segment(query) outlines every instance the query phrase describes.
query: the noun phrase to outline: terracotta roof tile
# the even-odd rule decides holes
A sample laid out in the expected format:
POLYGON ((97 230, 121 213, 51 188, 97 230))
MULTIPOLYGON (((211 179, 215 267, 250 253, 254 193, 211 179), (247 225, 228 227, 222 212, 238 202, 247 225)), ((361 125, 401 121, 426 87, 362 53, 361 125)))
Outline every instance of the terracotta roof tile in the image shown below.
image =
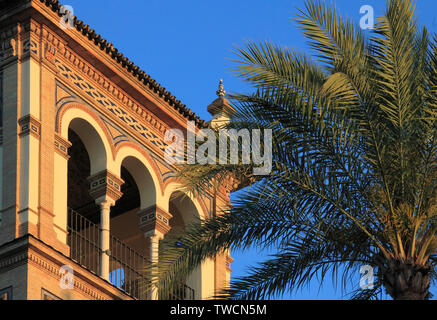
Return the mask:
MULTIPOLYGON (((141 82, 142 82, 166 101, 171 106, 181 114, 190 120, 195 121, 198 127, 207 127, 208 125, 205 121, 199 118, 196 114, 186 107, 187 106, 177 99, 168 91, 132 62, 115 48, 114 48, 113 44, 104 39, 89 26, 79 19, 75 18, 75 28, 102 50, 103 50, 108 54, 124 68, 134 76, 141 82)), ((63 16, 60 12, 61 5, 59 0, 39 0, 60 16, 63 16)))

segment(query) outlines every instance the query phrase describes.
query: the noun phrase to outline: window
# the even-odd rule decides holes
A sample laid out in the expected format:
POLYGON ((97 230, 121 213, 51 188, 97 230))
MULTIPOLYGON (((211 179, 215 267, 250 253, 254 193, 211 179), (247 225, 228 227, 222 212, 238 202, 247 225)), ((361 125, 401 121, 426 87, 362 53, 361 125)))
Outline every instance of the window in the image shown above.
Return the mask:
POLYGON ((4 289, 2 289, 0 291, 0 300, 12 300, 12 286, 4 289))

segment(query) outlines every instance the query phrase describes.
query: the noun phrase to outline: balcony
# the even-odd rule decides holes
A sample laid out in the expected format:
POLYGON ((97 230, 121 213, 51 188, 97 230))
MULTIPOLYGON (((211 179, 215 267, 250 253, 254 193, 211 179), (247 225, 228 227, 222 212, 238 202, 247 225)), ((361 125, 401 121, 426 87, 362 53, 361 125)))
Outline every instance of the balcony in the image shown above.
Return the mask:
MULTIPOLYGON (((144 272, 145 268, 149 263, 148 259, 131 248, 126 244, 111 234, 110 237, 110 251, 105 253, 109 255, 110 267, 109 282, 136 299, 143 300, 149 299, 147 287, 148 280, 144 272)), ((90 271, 98 275, 100 271, 100 257, 103 253, 100 247, 101 232, 100 227, 73 210, 68 209, 68 244, 70 247, 70 258, 90 271)), ((179 288, 171 293, 167 296, 159 296, 163 300, 194 300, 195 296, 195 290, 184 284, 181 284, 179 288)))

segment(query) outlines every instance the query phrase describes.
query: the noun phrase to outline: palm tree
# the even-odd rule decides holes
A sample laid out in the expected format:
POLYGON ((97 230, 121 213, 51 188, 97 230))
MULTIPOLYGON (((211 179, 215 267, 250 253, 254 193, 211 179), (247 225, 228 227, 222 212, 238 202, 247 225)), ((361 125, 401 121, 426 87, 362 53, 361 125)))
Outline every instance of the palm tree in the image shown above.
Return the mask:
POLYGON ((248 187, 240 193, 232 208, 212 219, 191 225, 183 236, 165 240, 159 263, 159 289, 166 291, 192 272, 204 259, 231 248, 274 247, 278 252, 252 268, 247 276, 233 280, 230 287, 221 293, 234 299, 261 299, 300 288, 317 276, 323 282, 328 274, 345 282, 363 265, 375 267, 376 280, 373 287, 354 290, 350 297, 358 299, 376 299, 384 288, 393 299, 429 299, 430 282, 435 278, 437 239, 437 37, 432 41, 425 27, 420 30, 415 19, 414 4, 409 0, 388 0, 385 14, 377 19, 373 31, 363 31, 349 20, 342 18, 335 8, 317 1, 308 1, 295 20, 316 53, 315 58, 269 43, 247 43, 245 48, 237 48, 235 73, 256 88, 253 94, 232 96, 235 110, 228 128, 273 129, 273 163, 271 175, 251 176, 255 164, 219 165, 193 165, 182 168, 181 175, 187 182, 187 189, 193 192, 204 192, 227 179, 230 175, 248 187))

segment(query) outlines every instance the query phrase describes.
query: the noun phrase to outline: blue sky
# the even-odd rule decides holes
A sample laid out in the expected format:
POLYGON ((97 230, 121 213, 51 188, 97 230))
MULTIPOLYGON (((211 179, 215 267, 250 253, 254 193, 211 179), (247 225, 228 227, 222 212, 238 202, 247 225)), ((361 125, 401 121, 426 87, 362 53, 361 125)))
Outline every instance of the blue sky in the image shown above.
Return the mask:
MULTIPOLYGON (((214 100, 219 80, 223 78, 226 92, 248 92, 250 88, 232 75, 231 70, 234 46, 244 46, 245 41, 260 41, 267 40, 305 52, 310 53, 304 39, 291 19, 297 12, 297 8, 303 8, 303 0, 157 0, 131 0, 122 2, 113 0, 61 0, 62 4, 72 5, 75 15, 89 25, 156 80, 203 119, 209 120, 210 116, 206 110, 207 105, 214 100)), ((342 299, 342 293, 340 289, 335 290, 329 279, 319 292, 319 285, 315 280, 308 288, 291 295, 287 294, 282 298, 291 299, 342 299)), ((361 16, 359 10, 362 5, 372 5, 377 15, 383 11, 386 2, 381 0, 338 0, 333 2, 343 15, 359 22, 361 16)), ((427 26, 430 31, 437 32, 437 2, 433 0, 417 0, 417 14, 419 23, 427 26)), ((236 261, 232 264, 233 276, 245 275, 246 267, 265 257, 266 253, 254 249, 247 252, 236 252, 232 255, 236 261)), ((359 275, 353 278, 353 285, 358 285, 359 275)))

